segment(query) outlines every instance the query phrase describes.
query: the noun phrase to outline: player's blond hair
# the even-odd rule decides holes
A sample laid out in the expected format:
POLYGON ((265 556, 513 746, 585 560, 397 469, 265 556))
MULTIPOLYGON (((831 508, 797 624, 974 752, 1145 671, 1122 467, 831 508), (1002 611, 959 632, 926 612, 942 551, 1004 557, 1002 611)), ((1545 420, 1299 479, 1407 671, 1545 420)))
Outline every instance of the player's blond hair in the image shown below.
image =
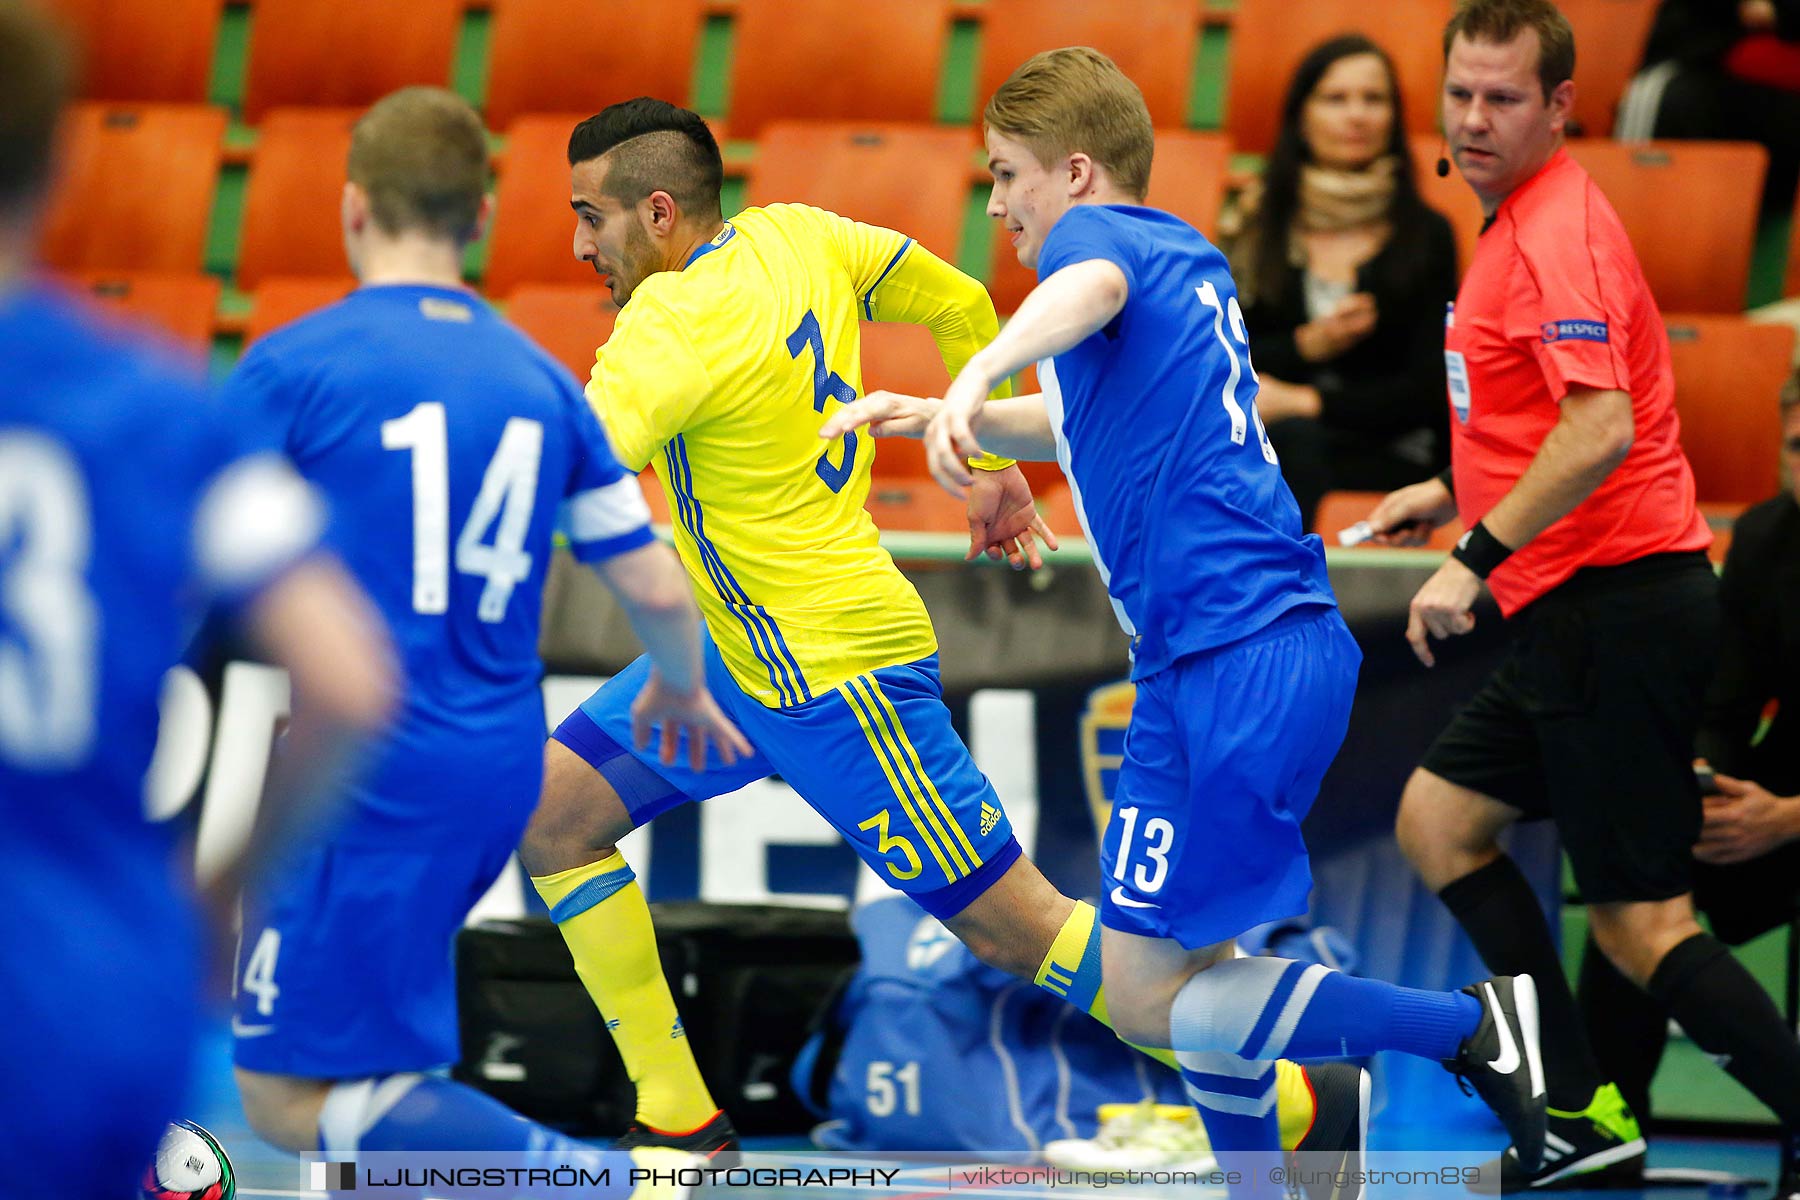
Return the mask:
POLYGON ((458 95, 443 88, 417 86, 400 89, 377 102, 355 124, 348 160, 348 178, 366 191, 376 226, 389 235, 418 230, 435 237, 465 241, 473 239, 480 207, 488 186, 488 152, 485 129, 474 109, 458 95))
POLYGON ((1014 71, 989 100, 982 115, 985 125, 1026 145, 1041 163, 1050 164, 1076 152, 1086 153, 1123 190, 1141 200, 1147 193, 1153 154, 1153 126, 1140 89, 1106 55, 1090 47, 1069 47, 1036 54, 1014 71))

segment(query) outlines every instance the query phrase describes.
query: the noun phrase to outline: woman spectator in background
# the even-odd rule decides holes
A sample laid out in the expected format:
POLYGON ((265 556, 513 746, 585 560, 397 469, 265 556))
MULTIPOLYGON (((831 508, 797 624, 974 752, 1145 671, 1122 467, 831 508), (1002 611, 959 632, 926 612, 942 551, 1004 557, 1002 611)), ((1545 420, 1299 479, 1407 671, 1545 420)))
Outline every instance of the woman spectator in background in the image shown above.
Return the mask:
POLYGON ((1321 44, 1301 62, 1284 101, 1281 131, 1261 177, 1249 186, 1221 223, 1221 243, 1232 264, 1261 386, 1258 407, 1309 529, 1320 498, 1332 489, 1385 491, 1428 478, 1447 463, 1447 406, 1443 347, 1444 309, 1457 288, 1456 250, 1449 222, 1422 202, 1415 185, 1395 71, 1387 54, 1367 38, 1349 34, 1321 44))

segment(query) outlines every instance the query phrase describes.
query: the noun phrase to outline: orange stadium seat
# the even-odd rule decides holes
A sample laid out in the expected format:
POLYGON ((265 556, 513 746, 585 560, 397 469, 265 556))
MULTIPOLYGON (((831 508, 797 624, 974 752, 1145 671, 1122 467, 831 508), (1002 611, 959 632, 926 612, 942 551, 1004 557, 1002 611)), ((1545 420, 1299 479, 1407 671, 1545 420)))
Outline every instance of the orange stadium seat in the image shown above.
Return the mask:
POLYGON ((1790 325, 1753 322, 1738 316, 1681 313, 1667 316, 1682 444, 1694 469, 1699 499, 1710 502, 1759 503, 1779 491, 1780 390, 1790 373, 1796 333, 1790 325))
POLYGON ((991 222, 993 243, 987 287, 998 313, 1012 314, 1037 283, 1036 271, 1020 266, 1013 247, 999 222, 991 222))
POLYGON ((1092 46, 1109 55, 1143 92, 1154 125, 1180 128, 1187 124, 1189 92, 1199 34, 1200 4, 1195 0, 1140 0, 1114 7, 1085 0, 986 0, 981 11, 981 59, 973 114, 977 122, 988 99, 1017 67, 1036 53, 1064 46, 1092 46))
POLYGON ((1612 133, 1616 109, 1630 80, 1639 67, 1657 5, 1656 0, 1557 0, 1558 7, 1568 19, 1574 31, 1577 52, 1574 79, 1577 88, 1573 116, 1581 136, 1604 137, 1612 133))
POLYGON ((1153 163, 1148 202, 1185 220, 1210 237, 1215 231, 1224 199, 1232 149, 1229 139, 1222 134, 1164 130, 1155 135, 1153 163))
POLYGON ((250 290, 268 276, 344 276, 348 271, 338 217, 352 127, 363 110, 354 108, 281 108, 268 111, 260 128, 247 184, 237 275, 239 287, 250 290))
POLYGON ((263 280, 253 293, 251 315, 245 330, 245 344, 253 342, 271 331, 341 299, 358 286, 355 277, 344 275, 337 277, 306 276, 300 277, 271 276, 263 280))
MULTIPOLYGON (((861 321, 861 368, 863 395, 881 389, 921 396, 942 396, 950 380, 929 329, 917 325, 861 321)), ((909 479, 931 481, 921 441, 907 438, 879 438, 874 474, 878 486, 909 479)), ((1063 480, 1056 463, 1033 463, 1020 464, 1035 492, 1041 493, 1063 480)))
POLYGON ((976 143, 968 128, 917 125, 782 121, 766 125, 750 173, 746 201, 753 206, 788 200, 811 204, 853 219, 902 231, 951 264, 958 258, 976 143))
MULTIPOLYGON (((864 395, 877 390, 888 390, 912 395, 941 396, 950 381, 928 328, 914 325, 866 321, 861 323, 861 374, 864 395)), ((930 479, 922 442, 906 438, 881 438, 877 442, 874 476, 877 485, 930 479)))
MULTIPOLYGON (((1147 203, 1183 218, 1209 237, 1214 236, 1225 193, 1231 152, 1231 142, 1224 135, 1160 130, 1156 135, 1151 181, 1147 203)), ((1036 283, 1035 273, 1020 266, 1013 248, 998 222, 991 222, 993 246, 988 287, 999 312, 1012 313, 1036 283)))
POLYGON ((652 525, 670 528, 674 524, 667 495, 653 469, 647 466, 638 476, 639 483, 651 513, 652 525))
POLYGON ((923 326, 901 323, 862 321, 860 325, 861 377, 863 395, 880 389, 922 396, 941 396, 951 381, 929 329, 923 326))
POLYGON ((1412 134, 1409 140, 1417 187, 1424 202, 1446 217, 1450 223, 1456 239, 1459 273, 1466 273, 1474 254, 1485 218, 1480 201, 1453 165, 1447 177, 1439 178, 1436 173, 1437 162, 1445 150, 1439 137, 1434 134, 1412 134))
MULTIPOLYGON (((1330 491, 1322 498, 1316 512, 1313 531, 1319 533, 1328 548, 1338 548, 1337 533, 1366 518, 1385 495, 1380 492, 1330 491)), ((1454 520, 1435 531, 1421 551, 1442 554, 1453 548, 1463 532, 1460 521, 1454 520)))
POLYGON ((1409 132, 1435 132, 1442 68, 1442 30, 1452 11, 1452 0, 1388 0, 1378 5, 1359 0, 1239 0, 1231 29, 1225 126, 1238 152, 1267 153, 1273 146, 1280 123, 1281 106, 1296 67, 1311 49, 1339 33, 1362 32, 1389 52, 1399 76, 1409 132))
POLYGON ((396 88, 410 84, 447 84, 462 13, 462 0, 257 0, 253 6, 243 112, 245 119, 254 123, 270 108, 287 105, 368 105, 396 88))
POLYGON ((226 117, 222 109, 201 105, 123 105, 84 103, 71 106, 63 124, 63 166, 46 221, 42 250, 44 261, 54 267, 189 272, 201 267, 221 159, 226 117))
POLYGON ((733 138, 757 138, 766 124, 779 119, 838 119, 864 121, 929 121, 934 118, 940 73, 952 21, 950 0, 908 0, 904 3, 870 3, 859 0, 738 0, 732 59, 732 77, 726 123, 733 138))
POLYGON ((82 271, 64 277, 70 285, 111 312, 154 326, 190 348, 204 352, 209 346, 223 284, 210 274, 190 273, 82 271))
POLYGON ((50 9, 69 28, 80 48, 82 96, 92 99, 196 103, 206 101, 224 0, 51 0, 50 9))
POLYGON ((967 523, 964 502, 949 494, 929 477, 882 476, 873 478, 865 507, 881 531, 922 532, 957 535, 967 541, 967 523))
POLYGON ((1626 144, 1597 139, 1571 140, 1569 151, 1590 174, 1621 217, 1660 309, 1666 312, 1738 312, 1744 307, 1767 153, 1762 146, 1750 143, 1674 141, 1626 144))
POLYGON ((483 285, 487 294, 504 298, 521 283, 594 283, 593 268, 573 258, 572 244, 574 217, 569 206, 570 189, 567 147, 572 127, 589 114, 523 116, 513 122, 500 165, 495 212, 483 285))
POLYGON ((493 0, 486 116, 491 127, 502 130, 518 115, 531 112, 596 111, 614 101, 645 94, 681 104, 687 103, 693 78, 695 49, 704 18, 703 0, 664 0, 651 6, 615 0, 586 0, 575 6, 564 0, 493 0))
POLYGON ((527 284, 512 291, 505 304, 505 316, 564 365, 585 385, 595 362, 595 351, 610 338, 617 312, 606 289, 595 278, 580 284, 527 284))
MULTIPOLYGON (((1754 232, 1762 155, 1760 148, 1694 143, 1623 144, 1591 139, 1571 139, 1568 146, 1620 213, 1660 307, 1708 311, 1736 311, 1742 308, 1754 232), (1755 176, 1707 176, 1708 171, 1747 171, 1755 176), (1689 204, 1722 204, 1721 209, 1689 208, 1689 204), (1711 213, 1706 221, 1693 221, 1693 212, 1711 213)), ((1444 147, 1437 135, 1415 134, 1409 140, 1418 185, 1425 202, 1449 218, 1456 237, 1460 269, 1466 272, 1475 250, 1484 218, 1479 200, 1454 168, 1446 178, 1437 178, 1434 167, 1444 147)))

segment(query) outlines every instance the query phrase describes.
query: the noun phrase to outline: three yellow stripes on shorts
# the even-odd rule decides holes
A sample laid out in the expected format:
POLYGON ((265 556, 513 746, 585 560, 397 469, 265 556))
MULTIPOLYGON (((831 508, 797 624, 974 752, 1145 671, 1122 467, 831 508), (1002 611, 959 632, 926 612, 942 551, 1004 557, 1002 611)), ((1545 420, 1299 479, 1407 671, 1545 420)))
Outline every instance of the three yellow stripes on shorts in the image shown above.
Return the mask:
MULTIPOLYGON (((896 797, 946 879, 950 883, 970 875, 982 862, 928 775, 893 706, 872 674, 861 675, 844 682, 837 689, 854 713, 896 797)), ((888 839, 885 811, 859 827, 878 830, 885 851, 890 842, 897 844, 908 858, 917 858, 903 839, 888 839)), ((896 878, 910 879, 918 873, 889 867, 896 878)))

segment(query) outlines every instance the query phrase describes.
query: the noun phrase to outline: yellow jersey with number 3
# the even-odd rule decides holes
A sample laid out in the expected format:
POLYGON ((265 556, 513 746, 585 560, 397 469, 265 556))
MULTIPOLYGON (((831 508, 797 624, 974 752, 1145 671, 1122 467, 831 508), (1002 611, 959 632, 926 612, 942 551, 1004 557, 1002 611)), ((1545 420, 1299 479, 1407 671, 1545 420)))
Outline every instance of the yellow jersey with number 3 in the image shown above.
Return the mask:
POLYGON ((866 509, 874 440, 865 430, 826 443, 817 435, 828 414, 861 394, 859 318, 927 324, 952 375, 997 332, 997 319, 985 289, 899 232, 854 222, 817 208, 782 204, 741 212, 679 270, 652 275, 637 287, 597 357, 587 389, 620 461, 635 471, 652 464, 667 494, 678 548, 722 657, 742 689, 769 707, 799 706, 859 674, 924 658, 936 652, 935 634, 921 600, 881 545, 866 509))

